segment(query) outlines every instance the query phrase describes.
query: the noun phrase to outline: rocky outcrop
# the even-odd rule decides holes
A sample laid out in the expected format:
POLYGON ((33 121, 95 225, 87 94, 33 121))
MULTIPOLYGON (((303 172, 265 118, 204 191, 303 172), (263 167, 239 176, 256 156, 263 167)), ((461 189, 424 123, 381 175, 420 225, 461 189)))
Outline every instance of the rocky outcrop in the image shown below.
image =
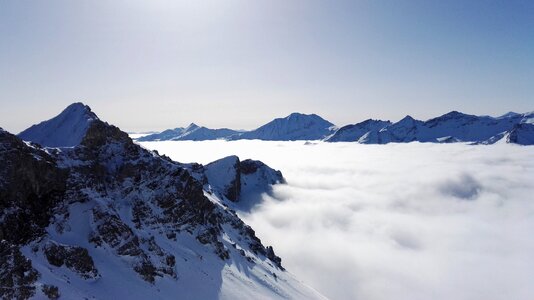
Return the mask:
POLYGON ((207 181, 213 189, 214 189, 223 193, 221 194, 229 200, 234 202, 238 201, 241 193, 241 182, 240 161, 237 156, 229 156, 213 162, 205 166, 204 173, 207 179, 207 181))
POLYGON ((61 201, 66 191, 66 180, 68 171, 57 168, 57 160, 46 152, 34 145, 28 145, 15 136, 4 131, 0 131, 0 179, 0 240, 6 240, 15 244, 23 244, 42 235, 52 216, 54 207, 61 201))
POLYGON ((48 299, 53 300, 59 299, 60 297, 59 289, 57 286, 45 284, 42 287, 42 291, 44 295, 46 295, 48 299))
POLYGON ((59 267, 65 266, 72 271, 76 273, 81 277, 85 279, 93 279, 99 277, 98 270, 95 268, 93 260, 86 249, 81 247, 61 245, 54 242, 49 242, 43 247, 43 251, 49 263, 54 266, 59 267))
POLYGON ((260 161, 247 159, 242 161, 236 156, 229 156, 213 162, 200 169, 197 167, 194 172, 202 174, 205 178, 206 182, 213 191, 219 193, 227 199, 233 202, 238 202, 242 195, 260 194, 269 190, 272 185, 279 183, 284 183, 285 181, 280 171, 275 170, 269 167, 260 161))
POLYGON ((507 142, 522 145, 534 145, 534 124, 527 123, 523 123, 515 126, 514 127, 510 132, 507 138, 507 142))
POLYGON ((35 284, 39 277, 39 273, 33 268, 30 260, 21 253, 18 246, 11 244, 5 240, 0 240, 0 297, 3 299, 27 299, 33 296, 36 290, 35 284))

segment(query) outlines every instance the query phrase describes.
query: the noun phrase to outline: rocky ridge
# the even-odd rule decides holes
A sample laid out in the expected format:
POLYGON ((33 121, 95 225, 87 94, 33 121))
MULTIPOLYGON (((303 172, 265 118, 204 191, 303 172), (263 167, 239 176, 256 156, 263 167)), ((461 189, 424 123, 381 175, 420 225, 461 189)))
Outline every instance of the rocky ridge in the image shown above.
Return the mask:
MULTIPOLYGON (((265 173, 268 167, 259 162, 238 160, 239 171, 228 179, 226 173, 214 174, 209 172, 217 164, 205 166, 183 165, 136 145, 122 130, 93 117, 89 122, 83 137, 78 145, 56 148, 43 148, 39 145, 24 141, 5 131, 0 131, 0 222, 0 267, 0 297, 22 299, 45 296, 52 299, 62 296, 69 298, 114 296, 123 297, 135 291, 135 297, 168 298, 169 294, 184 293, 196 298, 212 298, 218 293, 232 295, 236 285, 249 295, 292 298, 297 295, 321 299, 319 294, 301 284, 285 271, 280 260, 271 247, 265 247, 252 229, 242 221, 234 211, 228 208, 227 200, 238 201, 242 186, 231 193, 227 187, 209 183, 227 180, 248 182, 247 175, 265 173), (243 279, 230 281, 227 276, 243 279)), ((281 173, 273 171, 279 180, 281 173)))

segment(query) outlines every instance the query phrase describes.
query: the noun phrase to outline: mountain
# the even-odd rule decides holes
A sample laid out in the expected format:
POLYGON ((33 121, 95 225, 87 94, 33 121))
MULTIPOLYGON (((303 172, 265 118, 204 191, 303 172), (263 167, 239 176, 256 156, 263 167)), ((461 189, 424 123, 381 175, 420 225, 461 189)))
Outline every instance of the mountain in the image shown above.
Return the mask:
POLYGON ((325 139, 325 141, 330 142, 348 142, 359 141, 359 139, 367 133, 371 131, 377 131, 392 124, 390 121, 375 120, 369 119, 362 122, 356 124, 348 125, 344 126, 340 128, 333 134, 325 139))
POLYGON ((159 133, 154 133, 142 136, 136 140, 140 141, 160 141, 171 140, 176 137, 178 137, 183 133, 185 128, 181 127, 177 127, 179 128, 170 129, 163 131, 159 133))
POLYGON ((521 123, 516 125, 509 133, 506 138, 507 143, 513 143, 523 145, 534 145, 534 123, 521 123))
POLYGON ((410 141, 429 142, 483 142, 488 140, 495 136, 512 129, 515 124, 519 123, 521 119, 521 115, 509 114, 505 117, 495 118, 487 116, 477 116, 465 114, 455 111, 454 111, 424 122, 413 120, 395 123, 379 132, 378 140, 369 140, 368 143, 408 142, 410 141))
POLYGON ((139 141, 155 141, 172 140, 176 141, 185 140, 197 141, 208 140, 213 140, 225 138, 239 133, 241 132, 225 128, 217 129, 212 129, 197 125, 193 123, 185 128, 178 128, 162 131, 164 132, 149 135, 136 139, 139 141))
POLYGON ((78 145, 85 135, 92 122, 99 118, 91 111, 89 107, 81 103, 73 103, 66 108, 57 116, 47 121, 44 121, 25 130, 19 133, 19 137, 24 140, 32 141, 46 147, 72 147, 78 145))
MULTIPOLYGON (((239 202, 243 199, 253 199, 265 192, 269 192, 272 185, 286 182, 280 171, 271 168, 260 161, 249 159, 242 161, 236 156, 229 156, 210 163, 203 168, 202 172, 210 186, 208 190, 219 193, 218 197, 234 202, 239 202)), ((191 171, 198 174, 198 168, 191 171)), ((249 203, 251 206, 255 203, 249 203)))
POLYGON ((230 137, 231 140, 244 139, 253 139, 279 141, 304 140, 320 140, 334 132, 335 125, 314 114, 307 115, 307 114, 293 113, 284 118, 278 118, 254 130, 230 137))
POLYGON ((180 140, 190 140, 194 141, 224 139, 231 140, 248 139, 271 140, 285 141, 294 140, 317 140, 322 139, 332 133, 336 127, 331 123, 314 114, 310 115, 297 113, 293 113, 285 118, 278 118, 254 130, 246 132, 233 130, 225 128, 219 129, 212 129, 198 126, 194 123, 185 128, 179 128, 166 130, 160 133, 147 135, 136 140, 142 142, 147 141, 180 140))
POLYGON ((511 112, 499 117, 469 115, 455 111, 440 116, 426 121, 417 120, 408 116, 393 124, 388 124, 383 121, 368 120, 358 124, 342 127, 324 141, 330 142, 343 141, 355 141, 365 144, 403 143, 416 141, 421 142, 445 143, 460 142, 468 142, 476 144, 492 144, 504 138, 508 143, 531 144, 529 126, 519 126, 523 124, 531 124, 534 119, 534 113, 522 114, 511 112))
MULTIPOLYGON (((50 298, 79 299, 167 299, 179 297, 185 299, 324 299, 321 295, 301 283, 285 270, 272 247, 264 246, 251 227, 247 226, 229 206, 235 203, 222 196, 228 193, 226 182, 235 181, 236 173, 226 179, 226 162, 207 165, 181 164, 136 145, 121 129, 97 119, 88 106, 75 104, 51 120, 38 125, 43 136, 31 134, 32 141, 65 148, 42 148, 39 144, 29 143, 0 129, 0 251, 0 299, 50 298), (84 132, 80 140, 62 139, 46 129, 61 128, 63 132, 84 132), (92 115, 86 127, 65 117, 64 112, 73 117, 92 115), (84 114, 74 113, 79 108, 83 108, 84 114), (76 126, 69 129, 66 124, 76 126)), ((242 195, 250 174, 264 188, 274 181, 263 181, 263 174, 282 175, 259 162, 245 161, 232 157, 223 161, 233 162, 239 172, 238 194, 242 195)))

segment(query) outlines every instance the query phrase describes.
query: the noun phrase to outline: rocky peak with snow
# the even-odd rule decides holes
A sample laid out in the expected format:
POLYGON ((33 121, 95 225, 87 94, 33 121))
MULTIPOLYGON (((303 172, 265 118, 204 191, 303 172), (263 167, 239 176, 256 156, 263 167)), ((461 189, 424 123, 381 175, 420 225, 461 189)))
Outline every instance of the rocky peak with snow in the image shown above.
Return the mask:
POLYGON ((335 125, 315 114, 309 114, 293 113, 284 118, 278 118, 256 129, 234 137, 232 139, 248 139, 271 140, 287 141, 294 140, 316 140, 323 139, 334 131, 335 125))
MULTIPOLYGON (((74 146, 59 149, 42 148, 38 145, 24 142, 19 138, 6 132, 0 132, 0 223, 0 298, 31 298, 111 298, 166 299, 179 295, 190 299, 237 298, 322 298, 319 294, 300 283, 284 270, 272 247, 265 247, 252 229, 244 223, 215 190, 205 190, 206 183, 184 165, 144 149, 135 143, 121 130, 100 120, 88 110, 79 115, 79 109, 87 106, 75 105, 41 127, 48 128, 60 124, 57 120, 72 120, 64 116, 93 115, 87 126, 74 146)), ((238 162, 240 176, 260 174, 263 164, 238 162)), ((209 174, 211 182, 224 182, 228 173, 209 174)), ((66 130, 67 122, 59 127, 66 130)), ((79 122, 69 122, 75 127, 79 122)))
MULTIPOLYGON (((225 198, 233 202, 237 202, 244 198, 250 199, 252 197, 269 191, 272 185, 285 182, 281 172, 273 169, 264 164, 263 162, 249 159, 242 161, 236 156, 228 156, 206 165, 200 172, 206 179, 208 185, 207 189, 220 194, 220 198, 225 198)), ((197 168, 197 174, 200 170, 197 168)))
POLYGON ((391 121, 386 121, 369 119, 362 122, 355 124, 344 126, 340 128, 333 134, 325 139, 325 141, 330 142, 341 142, 358 141, 367 133, 371 131, 378 131, 387 126, 391 124, 391 121))
POLYGON ((153 134, 142 137, 136 140, 143 142, 144 141, 156 141, 171 140, 175 141, 186 140, 198 141, 205 140, 213 140, 225 138, 240 133, 237 131, 225 128, 213 129, 198 125, 194 123, 192 123, 184 128, 178 128, 164 131, 160 133, 153 134))
POLYGON ((79 145, 91 123, 99 118, 91 111, 90 107, 78 102, 70 105, 66 108, 58 115, 51 119, 32 126, 18 134, 21 139, 39 144, 46 147, 73 147, 79 145))
POLYGON ((506 139, 507 142, 522 145, 534 145, 534 124, 530 123, 521 123, 514 126, 507 136, 506 139))

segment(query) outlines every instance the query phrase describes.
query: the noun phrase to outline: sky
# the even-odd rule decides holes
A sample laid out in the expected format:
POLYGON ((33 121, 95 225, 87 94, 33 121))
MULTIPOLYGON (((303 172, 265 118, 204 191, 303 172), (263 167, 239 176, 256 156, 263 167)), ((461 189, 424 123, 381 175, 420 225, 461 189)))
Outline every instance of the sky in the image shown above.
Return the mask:
POLYGON ((534 190, 534 153, 531 148, 507 144, 476 146, 461 144, 410 143, 406 144, 368 145, 353 143, 319 143, 305 146, 303 142, 232 141, 206 141, 202 142, 147 142, 141 144, 177 161, 207 163, 228 155, 236 154, 242 159, 259 159, 271 167, 281 171, 288 183, 275 185, 272 193, 263 197, 251 211, 238 213, 254 230, 265 245, 272 245, 276 254, 281 257, 283 266, 300 280, 321 292, 330 299, 415 300, 533 299, 534 287, 531 282, 534 277, 534 235, 534 203, 531 196, 534 190))
POLYGON ((162 130, 186 125, 192 122, 210 127, 227 127, 237 129, 253 129, 277 117, 283 117, 292 112, 316 113, 339 126, 370 118, 398 120, 408 114, 420 119, 427 119, 454 110, 480 115, 500 115, 510 111, 525 112, 534 110, 534 1, 417 1, 353 1, 283 0, 261 1, 230 0, 222 1, 121 0, 115 1, 0 1, 0 127, 16 133, 34 124, 54 116, 70 103, 80 101, 90 105, 101 118, 128 131, 162 130))

